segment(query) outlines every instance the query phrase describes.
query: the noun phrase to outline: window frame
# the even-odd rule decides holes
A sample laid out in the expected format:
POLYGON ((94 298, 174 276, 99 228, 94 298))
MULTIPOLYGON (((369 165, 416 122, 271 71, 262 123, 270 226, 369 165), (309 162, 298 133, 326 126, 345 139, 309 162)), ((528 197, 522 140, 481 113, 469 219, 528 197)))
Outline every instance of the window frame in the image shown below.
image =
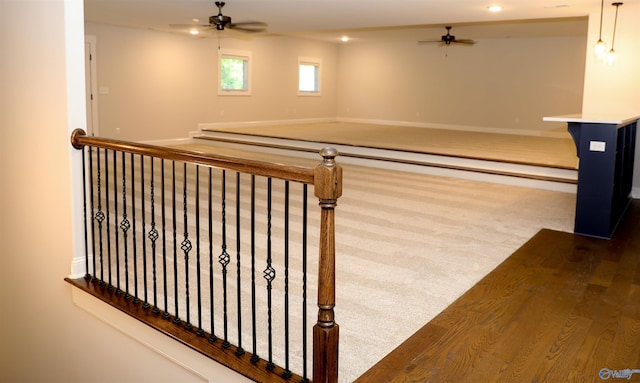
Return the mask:
POLYGON ((218 52, 218 95, 225 96, 248 96, 252 95, 252 51, 234 50, 221 48, 218 52), (224 58, 229 59, 240 59, 246 62, 244 77, 246 88, 244 89, 225 89, 222 87, 223 67, 222 62, 224 58))
POLYGON ((322 64, 322 60, 319 58, 302 57, 298 57, 298 83, 297 92, 298 96, 321 96, 322 64), (316 67, 316 76, 315 81, 316 89, 311 91, 305 90, 300 89, 301 85, 300 78, 302 65, 308 65, 316 67))

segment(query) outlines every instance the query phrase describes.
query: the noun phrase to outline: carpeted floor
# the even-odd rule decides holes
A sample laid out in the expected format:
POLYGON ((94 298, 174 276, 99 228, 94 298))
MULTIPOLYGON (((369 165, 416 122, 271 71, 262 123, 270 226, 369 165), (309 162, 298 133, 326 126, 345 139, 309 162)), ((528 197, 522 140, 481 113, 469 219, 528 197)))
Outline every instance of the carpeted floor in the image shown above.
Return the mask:
POLYGON ((575 146, 569 135, 564 138, 491 133, 415 127, 337 122, 324 123, 207 129, 213 131, 238 133, 258 136, 299 140, 335 144, 433 154, 456 156, 470 158, 529 164, 572 169, 576 169, 578 161, 575 146))

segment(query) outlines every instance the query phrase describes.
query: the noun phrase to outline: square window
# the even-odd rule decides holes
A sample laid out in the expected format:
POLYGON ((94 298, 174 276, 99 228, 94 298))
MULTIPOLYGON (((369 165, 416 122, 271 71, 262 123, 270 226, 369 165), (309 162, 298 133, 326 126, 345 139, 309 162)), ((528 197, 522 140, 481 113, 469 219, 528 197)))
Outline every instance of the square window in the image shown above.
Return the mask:
POLYGON ((320 96, 320 59, 306 58, 298 58, 299 70, 299 80, 298 95, 307 95, 320 96))
POLYGON ((219 95, 251 95, 251 89, 250 82, 251 78, 251 52, 225 50, 221 49, 219 55, 219 95))

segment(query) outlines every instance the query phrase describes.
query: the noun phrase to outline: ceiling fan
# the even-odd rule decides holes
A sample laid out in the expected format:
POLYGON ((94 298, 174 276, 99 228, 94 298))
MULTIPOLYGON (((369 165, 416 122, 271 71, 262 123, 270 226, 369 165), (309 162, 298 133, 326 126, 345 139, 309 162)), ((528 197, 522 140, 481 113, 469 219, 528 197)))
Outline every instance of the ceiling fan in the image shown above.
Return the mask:
POLYGON ((218 14, 209 17, 209 25, 179 24, 171 24, 170 27, 174 28, 189 29, 190 32, 195 31, 206 31, 216 29, 214 30, 222 31, 226 28, 249 33, 256 33, 265 31, 267 24, 263 22, 253 21, 239 22, 233 23, 231 17, 222 14, 222 9, 226 2, 218 1, 214 1, 218 9, 218 14))
POLYGON ((419 41, 418 43, 421 44, 438 43, 448 45, 454 44, 458 44, 471 45, 476 44, 476 41, 469 39, 458 39, 453 35, 449 34, 452 28, 451 26, 445 26, 447 31, 446 35, 442 35, 440 39, 419 41))

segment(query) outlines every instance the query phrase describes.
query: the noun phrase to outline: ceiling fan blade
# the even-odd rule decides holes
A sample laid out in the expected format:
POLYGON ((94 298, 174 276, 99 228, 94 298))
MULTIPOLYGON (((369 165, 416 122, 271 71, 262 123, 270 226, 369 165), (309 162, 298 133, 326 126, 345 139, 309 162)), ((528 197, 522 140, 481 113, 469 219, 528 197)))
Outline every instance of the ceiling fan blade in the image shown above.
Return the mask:
POLYGON ((208 24, 170 24, 169 26, 170 28, 179 29, 189 29, 193 28, 200 29, 204 29, 211 28, 212 26, 208 24))
POLYGON ((441 40, 421 40, 423 41, 418 41, 418 45, 419 44, 423 45, 426 44, 443 43, 443 41, 441 40))
POLYGON ((236 30, 241 31, 252 33, 256 33, 265 31, 267 24, 263 22, 240 22, 238 23, 234 23, 226 25, 228 28, 236 30))
POLYGON ((476 44, 476 41, 469 39, 457 39, 453 41, 454 43, 463 44, 471 45, 476 44))

